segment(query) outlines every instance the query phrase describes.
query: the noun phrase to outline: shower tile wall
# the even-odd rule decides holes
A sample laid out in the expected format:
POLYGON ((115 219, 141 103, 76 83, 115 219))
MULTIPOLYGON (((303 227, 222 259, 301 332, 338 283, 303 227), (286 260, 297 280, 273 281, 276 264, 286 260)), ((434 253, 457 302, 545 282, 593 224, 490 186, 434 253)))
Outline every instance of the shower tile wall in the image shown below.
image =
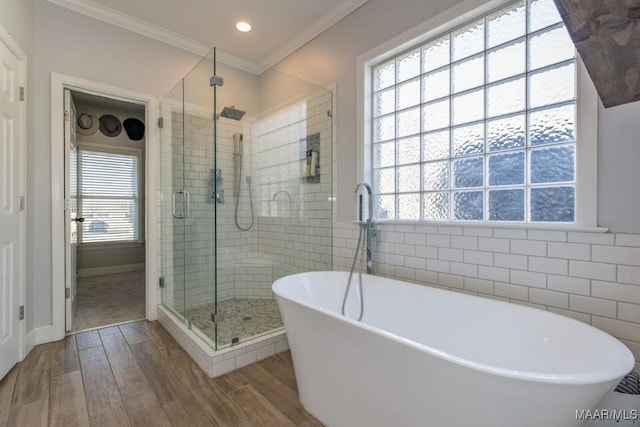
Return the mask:
MULTIPOLYGON (((257 120, 254 132, 259 143, 253 147, 252 156, 256 179, 257 209, 259 219, 258 243, 266 258, 272 262, 274 279, 290 274, 306 271, 330 269, 332 264, 331 214, 332 208, 329 198, 332 191, 331 161, 332 133, 330 112, 332 108, 331 93, 323 90, 309 96, 299 102, 257 120), (319 183, 305 177, 304 162, 307 137, 319 133, 319 183)), ((267 294, 271 295, 269 282, 267 294)))
MULTIPOLYGON (((569 316, 604 330, 622 341, 636 357, 636 370, 640 369, 640 235, 626 234, 578 232, 450 226, 402 225, 378 225, 374 264, 377 274, 417 283, 429 285, 535 307, 569 316)), ((357 240, 358 228, 348 223, 337 223, 334 227, 334 269, 349 270, 357 240)))

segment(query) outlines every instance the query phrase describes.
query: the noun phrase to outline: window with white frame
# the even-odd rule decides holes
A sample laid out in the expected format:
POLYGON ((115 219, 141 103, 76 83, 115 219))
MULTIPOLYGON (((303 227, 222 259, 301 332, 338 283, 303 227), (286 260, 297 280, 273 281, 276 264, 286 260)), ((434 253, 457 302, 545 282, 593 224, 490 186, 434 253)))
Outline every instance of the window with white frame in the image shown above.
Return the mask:
POLYGON ((140 213, 139 198, 139 169, 140 157, 139 153, 112 151, 106 151, 96 148, 87 148, 80 146, 77 163, 78 173, 78 216, 85 218, 79 233, 79 243, 130 242, 135 242, 139 240, 139 217, 140 213))
POLYGON ((542 223, 576 223, 576 144, 577 112, 576 53, 553 0, 522 0, 509 5, 371 66, 371 158, 376 220, 470 221, 542 223))

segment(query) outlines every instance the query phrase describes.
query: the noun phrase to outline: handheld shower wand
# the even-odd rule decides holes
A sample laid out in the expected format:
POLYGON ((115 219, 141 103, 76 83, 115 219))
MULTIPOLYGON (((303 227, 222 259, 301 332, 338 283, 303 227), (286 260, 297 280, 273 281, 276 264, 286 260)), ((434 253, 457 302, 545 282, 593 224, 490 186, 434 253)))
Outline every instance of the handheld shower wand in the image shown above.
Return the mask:
POLYGON ((238 214, 241 191, 242 165, 243 155, 243 136, 240 132, 233 135, 234 147, 234 186, 233 193, 236 198, 234 219, 237 228, 242 231, 248 231, 253 227, 255 219, 254 216, 251 188, 251 179, 248 175, 246 178, 249 194, 249 198, 251 215, 251 224, 247 227, 242 227, 239 223, 238 218, 238 214))

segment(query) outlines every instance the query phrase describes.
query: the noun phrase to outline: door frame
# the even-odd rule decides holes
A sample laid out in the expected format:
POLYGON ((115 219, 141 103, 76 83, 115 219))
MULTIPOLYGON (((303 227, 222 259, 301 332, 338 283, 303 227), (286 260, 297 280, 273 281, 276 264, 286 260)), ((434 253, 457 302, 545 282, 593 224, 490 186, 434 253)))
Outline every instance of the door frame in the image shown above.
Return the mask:
POLYGON ((157 320, 157 306, 160 302, 160 294, 158 290, 159 264, 158 204, 159 184, 159 131, 157 125, 159 114, 159 99, 155 96, 62 74, 51 72, 51 130, 52 234, 51 246, 52 254, 52 335, 50 341, 62 339, 65 335, 65 222, 64 183, 65 174, 64 161, 64 89, 68 89, 104 97, 117 99, 144 105, 146 117, 145 136, 145 273, 146 319, 157 320))
MULTIPOLYGON (((25 206, 19 216, 19 228, 20 250, 18 251, 19 261, 19 265, 17 289, 19 302, 19 306, 26 306, 26 216, 28 203, 26 203, 26 146, 27 124, 27 90, 27 56, 10 34, 1 24, 0 26, 0 41, 5 44, 16 57, 20 65, 20 71, 17 77, 20 81, 20 86, 25 88, 24 100, 20 101, 19 111, 18 136, 18 154, 19 182, 17 191, 21 197, 25 197, 25 206)), ((26 314, 25 319, 18 321, 19 351, 18 360, 22 361, 26 355, 26 314)))

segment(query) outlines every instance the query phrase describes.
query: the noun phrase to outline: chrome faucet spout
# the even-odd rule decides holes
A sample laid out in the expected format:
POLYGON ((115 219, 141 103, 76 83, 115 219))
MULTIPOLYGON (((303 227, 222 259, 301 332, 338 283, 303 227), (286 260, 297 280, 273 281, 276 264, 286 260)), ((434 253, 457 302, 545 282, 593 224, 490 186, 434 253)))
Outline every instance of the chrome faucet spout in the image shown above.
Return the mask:
POLYGON ((369 221, 373 221, 373 205, 372 190, 370 185, 366 182, 362 182, 357 184, 354 190, 354 195, 359 196, 358 200, 359 204, 358 213, 358 218, 357 218, 359 222, 369 221), (365 189, 368 199, 368 218, 365 220, 363 217, 363 202, 362 198, 361 189, 365 189))

